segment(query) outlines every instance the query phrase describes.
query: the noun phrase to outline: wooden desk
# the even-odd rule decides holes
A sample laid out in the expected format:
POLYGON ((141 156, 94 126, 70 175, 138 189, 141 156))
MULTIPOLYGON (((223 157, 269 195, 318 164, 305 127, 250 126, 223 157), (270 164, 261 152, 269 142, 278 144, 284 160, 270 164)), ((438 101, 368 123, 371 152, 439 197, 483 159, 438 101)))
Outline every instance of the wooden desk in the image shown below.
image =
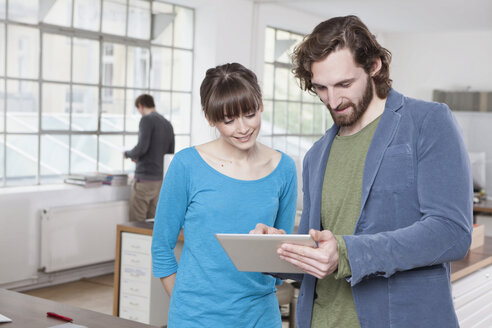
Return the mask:
POLYGON ((468 275, 491 264, 492 264, 492 237, 485 237, 484 245, 481 246, 469 251, 467 255, 463 260, 451 262, 451 280, 452 282, 468 275))
POLYGON ((12 323, 0 323, 1 328, 45 328, 66 323, 63 321, 46 316, 46 312, 54 312, 58 314, 72 318, 74 324, 84 325, 90 328, 144 328, 155 327, 148 325, 139 323, 100 313, 36 297, 4 289, 0 289, 0 313, 12 319, 12 323))
POLYGON ((492 200, 490 200, 486 199, 486 200, 479 202, 481 203, 474 204, 473 209, 474 216, 476 214, 492 214, 492 200))

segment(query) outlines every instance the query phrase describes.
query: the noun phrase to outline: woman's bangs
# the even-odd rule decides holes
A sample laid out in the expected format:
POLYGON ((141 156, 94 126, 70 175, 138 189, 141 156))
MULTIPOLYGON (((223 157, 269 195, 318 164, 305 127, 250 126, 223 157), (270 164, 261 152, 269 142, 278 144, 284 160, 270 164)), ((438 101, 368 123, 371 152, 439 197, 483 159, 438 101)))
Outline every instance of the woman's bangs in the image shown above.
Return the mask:
POLYGON ((250 113, 259 109, 261 103, 253 90, 243 85, 239 87, 232 86, 224 92, 220 94, 214 93, 209 102, 207 110, 207 117, 213 122, 219 122, 223 121, 227 118, 231 118, 250 113))

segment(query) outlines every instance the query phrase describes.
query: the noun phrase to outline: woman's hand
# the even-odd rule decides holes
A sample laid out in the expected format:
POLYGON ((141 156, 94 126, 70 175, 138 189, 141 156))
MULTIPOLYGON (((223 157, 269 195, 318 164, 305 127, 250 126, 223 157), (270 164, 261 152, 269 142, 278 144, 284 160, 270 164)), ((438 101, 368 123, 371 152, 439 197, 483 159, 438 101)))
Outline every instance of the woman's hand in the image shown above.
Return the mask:
POLYGON ((261 223, 258 223, 255 228, 248 233, 251 234, 286 234, 286 232, 282 229, 277 229, 273 227, 271 227, 261 223))

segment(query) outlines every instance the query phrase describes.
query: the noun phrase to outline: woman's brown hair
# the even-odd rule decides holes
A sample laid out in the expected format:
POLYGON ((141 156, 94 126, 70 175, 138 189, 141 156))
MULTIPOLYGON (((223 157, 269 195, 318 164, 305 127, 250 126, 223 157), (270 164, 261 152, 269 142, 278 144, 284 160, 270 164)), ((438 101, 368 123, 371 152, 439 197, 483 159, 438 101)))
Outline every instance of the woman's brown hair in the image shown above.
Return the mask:
POLYGON ((335 51, 347 48, 352 52, 355 62, 359 65, 369 74, 376 59, 380 57, 382 65, 378 73, 372 77, 376 87, 376 92, 379 98, 386 98, 391 88, 392 81, 389 77, 389 67, 391 60, 391 53, 377 42, 375 37, 369 30, 365 24, 356 16, 351 15, 343 17, 336 17, 323 22, 316 26, 311 34, 307 35, 301 44, 296 47, 292 56, 294 67, 292 71, 296 77, 300 80, 301 88, 314 93, 313 86, 311 80, 312 76, 311 67, 313 63, 322 60, 335 51))
POLYGON ((262 104, 262 95, 256 76, 252 71, 237 63, 228 63, 207 70, 206 75, 201 85, 200 89, 201 105, 207 119, 213 123, 224 121, 226 117, 229 118, 236 117, 250 113, 261 108, 262 104))

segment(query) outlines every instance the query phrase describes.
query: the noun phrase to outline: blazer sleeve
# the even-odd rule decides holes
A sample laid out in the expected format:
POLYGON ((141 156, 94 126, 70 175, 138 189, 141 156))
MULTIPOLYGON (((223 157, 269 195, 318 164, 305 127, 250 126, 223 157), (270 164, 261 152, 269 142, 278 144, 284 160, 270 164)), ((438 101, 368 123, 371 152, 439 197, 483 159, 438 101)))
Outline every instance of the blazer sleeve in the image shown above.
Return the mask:
POLYGON ((416 146, 417 166, 416 184, 420 216, 409 226, 395 230, 371 234, 350 235, 344 236, 347 247, 352 276, 347 279, 352 286, 369 277, 378 276, 390 277, 396 272, 458 260, 465 256, 471 242, 472 220, 472 180, 468 155, 458 126, 450 110, 444 105, 436 104, 437 108, 432 108, 422 121, 416 146))
POLYGON ((174 251, 180 231, 183 225, 188 203, 188 177, 186 168, 177 155, 172 161, 167 172, 162 186, 156 211, 153 233, 151 251, 152 255, 153 273, 155 277, 165 277, 177 272, 178 265, 174 251))

